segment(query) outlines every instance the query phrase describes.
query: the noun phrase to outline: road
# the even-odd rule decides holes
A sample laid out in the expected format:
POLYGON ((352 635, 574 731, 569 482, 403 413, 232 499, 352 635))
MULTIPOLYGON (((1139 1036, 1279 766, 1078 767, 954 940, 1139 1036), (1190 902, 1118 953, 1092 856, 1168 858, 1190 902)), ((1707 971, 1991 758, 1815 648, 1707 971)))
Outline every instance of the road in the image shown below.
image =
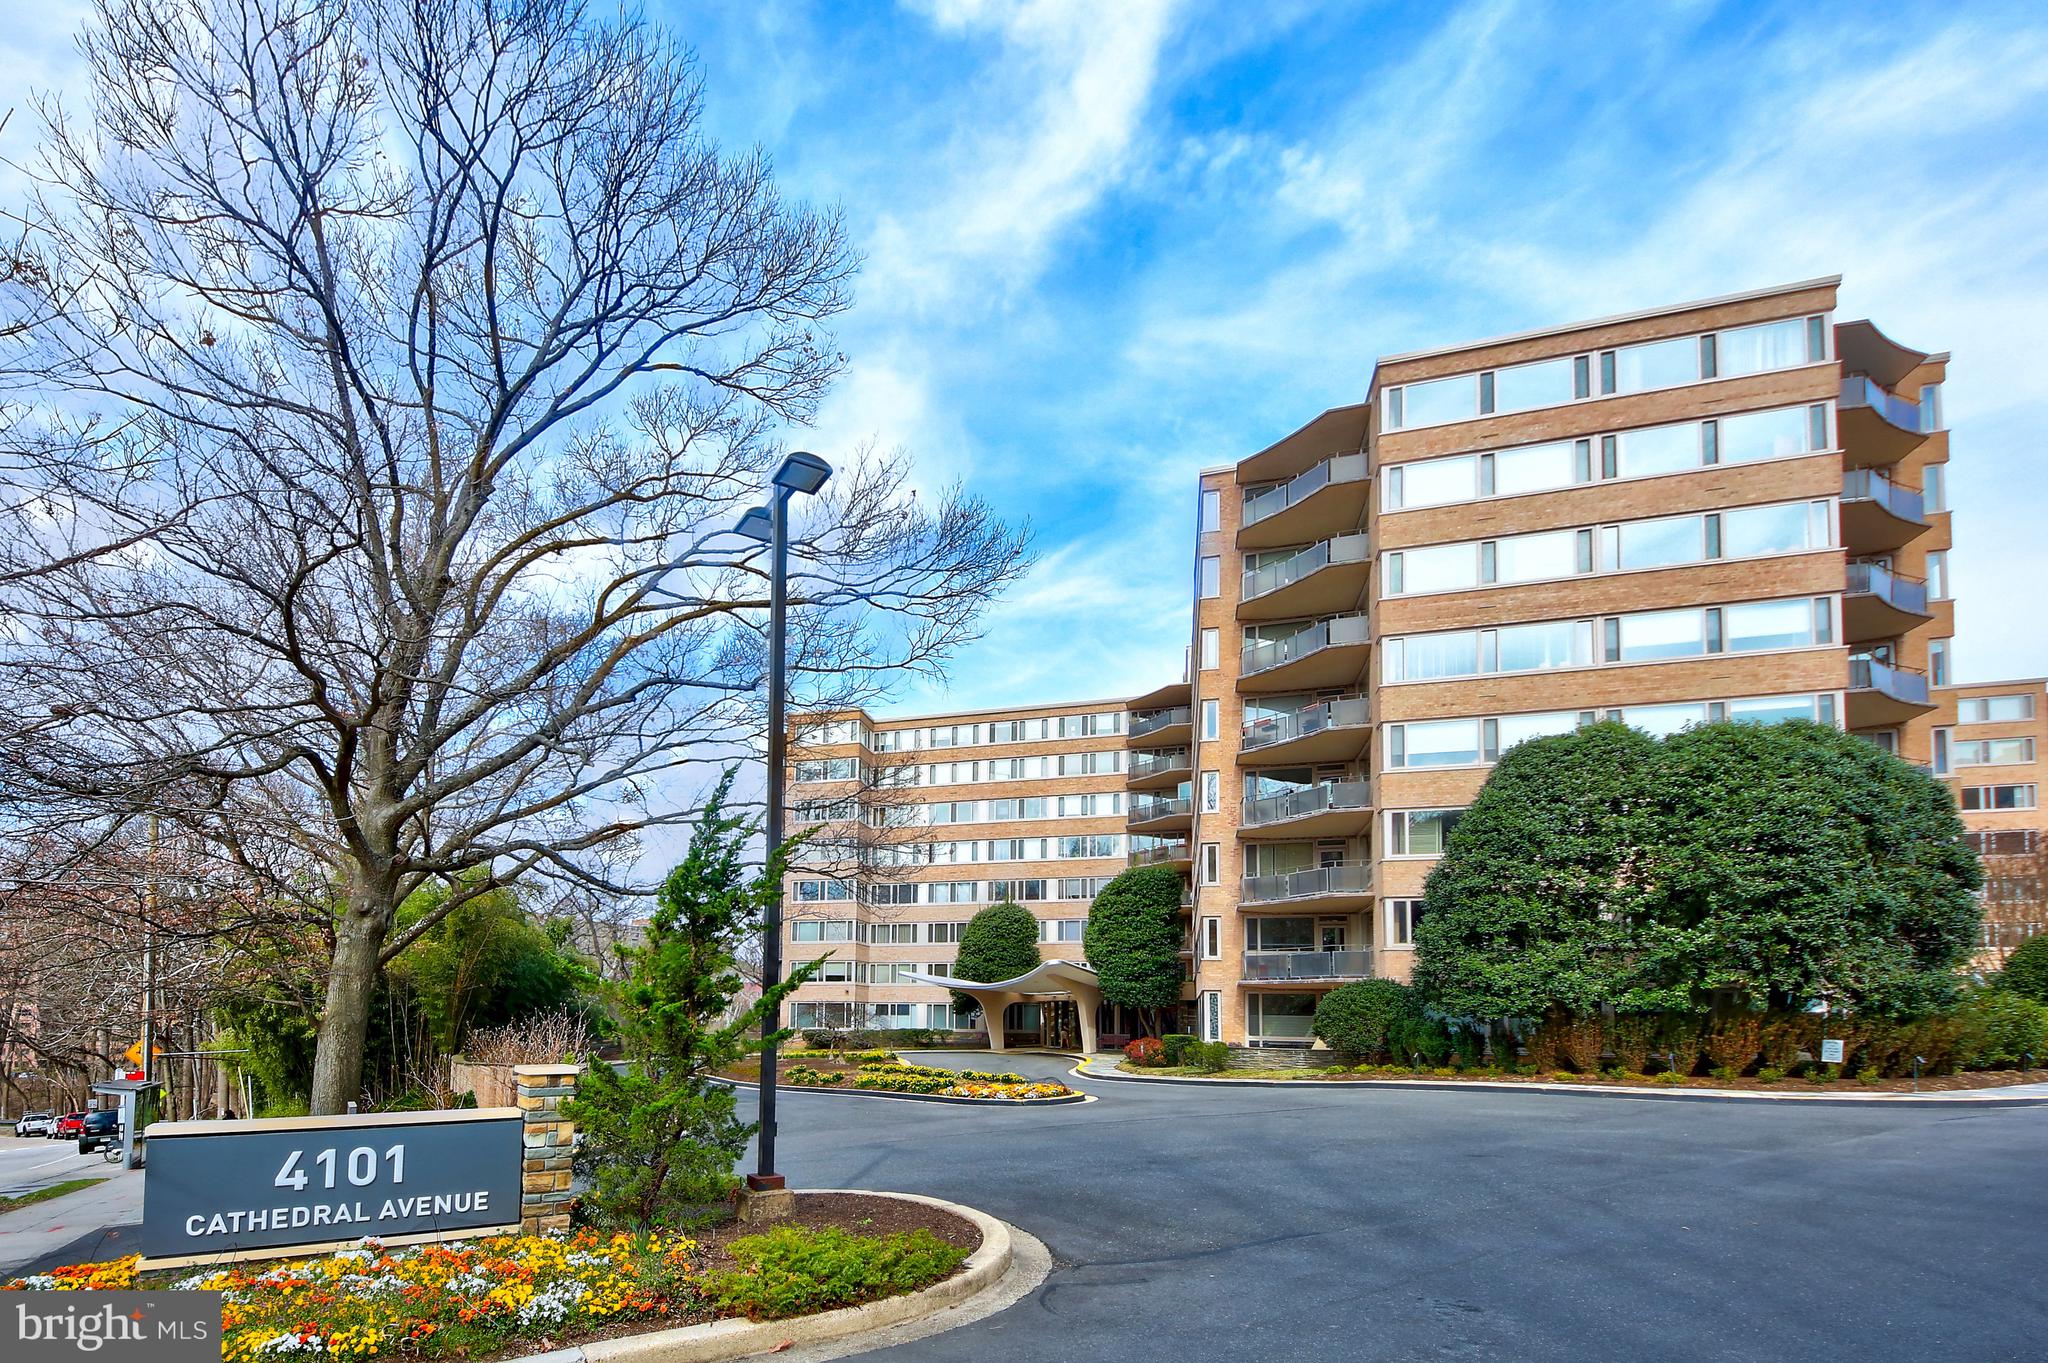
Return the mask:
POLYGON ((57 1141, 0 1137, 0 1196, 12 1196, 72 1179, 94 1178, 106 1181, 0 1215, 0 1278, 14 1275, 25 1266, 65 1253, 72 1260, 123 1254, 141 1215, 141 1175, 105 1161, 98 1152, 79 1156, 75 1140, 57 1141))
POLYGON ((0 1135, 0 1198, 12 1197, 73 1178, 100 1176, 110 1171, 97 1152, 82 1156, 77 1153, 75 1140, 54 1141, 38 1137, 22 1138, 0 1135))
MULTIPOLYGON (((2037 1268, 2048 1256, 2048 1108, 1961 1111, 1707 1104, 1489 1091, 1404 1093, 1385 1089, 1186 1089, 1076 1079, 1101 1102, 1035 1110, 942 1107, 784 1091, 779 1162, 794 1186, 912 1190, 970 1203, 1027 1229, 1051 1247, 1056 1270, 1039 1290, 1009 1310, 949 1333, 867 1356, 890 1363, 999 1356, 1006 1363, 1229 1359, 1350 1360, 1967 1360, 2042 1359, 2048 1316, 2037 1268)), ((1066 1065, 1049 1057, 1009 1057, 1010 1069, 1063 1077, 1066 1065)))

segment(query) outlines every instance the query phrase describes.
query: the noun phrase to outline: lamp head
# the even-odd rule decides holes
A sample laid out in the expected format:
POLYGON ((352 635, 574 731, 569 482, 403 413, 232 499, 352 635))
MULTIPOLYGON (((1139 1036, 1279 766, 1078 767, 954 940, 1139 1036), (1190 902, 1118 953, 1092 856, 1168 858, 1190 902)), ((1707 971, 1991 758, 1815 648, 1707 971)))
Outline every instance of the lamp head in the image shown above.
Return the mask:
POLYGON ((774 475, 774 482, 778 487, 796 493, 815 494, 832 474, 831 466, 821 458, 806 451, 793 451, 786 457, 774 475))
POLYGON ((757 506, 745 512, 735 527, 736 533, 764 544, 773 542, 772 515, 766 507, 757 506))

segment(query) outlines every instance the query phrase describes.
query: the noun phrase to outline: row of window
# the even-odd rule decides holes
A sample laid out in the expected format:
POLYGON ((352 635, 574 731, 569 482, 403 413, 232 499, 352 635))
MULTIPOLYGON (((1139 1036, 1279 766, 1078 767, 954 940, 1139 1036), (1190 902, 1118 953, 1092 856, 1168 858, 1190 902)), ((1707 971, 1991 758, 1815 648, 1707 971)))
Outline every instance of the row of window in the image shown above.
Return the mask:
POLYGON ((863 849, 862 854, 872 865, 902 867, 996 862, 1064 860, 1121 857, 1128 851, 1124 834, 1077 834, 1041 837, 958 841, 915 841, 880 845, 863 849))
POLYGON ((1615 396, 1819 363, 1828 359, 1826 318, 1816 315, 1620 347, 1396 386, 1383 392, 1383 429, 1402 430, 1567 404, 1596 397, 1615 396))
POLYGON ((1590 437, 1388 464, 1380 469, 1383 509, 1388 512, 1553 491, 1603 480, 1643 478, 1724 464, 1746 463, 1797 456, 1832 448, 1829 404, 1810 404, 1630 430, 1590 437))
POLYGON ((1121 749, 1022 757, 874 766, 850 757, 799 761, 794 768, 794 780, 799 783, 857 779, 871 783, 880 790, 1121 773, 1124 769, 1124 753, 1121 749))
POLYGON ((853 718, 804 725, 800 731, 801 741, 814 745, 859 744, 879 753, 989 744, 1045 741, 1049 739, 1117 735, 1125 732, 1126 712, 1119 710, 1088 714, 1050 716, 872 731, 853 718))
POLYGON ((790 1004, 790 1025, 798 1029, 871 1029, 892 1030, 913 1029, 952 1030, 956 1024, 951 1003, 863 1003, 835 1001, 797 1001, 790 1004))
POLYGON ((1123 795, 1120 791, 1056 796, 942 802, 906 807, 912 822, 935 825, 1116 815, 1124 813, 1123 795))
POLYGON ((2032 810, 2038 807, 2038 788, 2034 783, 1963 786, 1959 793, 1959 807, 1966 811, 2032 810))
POLYGON ((1553 670, 1594 665, 1665 660, 1714 654, 1793 649, 1831 643, 1835 637, 1834 598, 1825 596, 1673 610, 1390 637, 1381 647, 1382 679, 1386 683, 1553 670))
MULTIPOLYGON (((861 943, 875 945, 923 945, 958 944, 967 921, 872 923, 843 919, 796 919, 789 924, 791 942, 801 944, 861 943)), ((1086 918, 1039 919, 1039 940, 1046 942, 1078 942, 1083 940, 1086 918)), ((905 969, 927 969, 928 973, 945 973, 922 966, 910 965, 905 969)))
POLYGON ((1952 740, 1949 745, 1951 764, 1955 766, 1974 766, 2023 765, 2034 763, 2036 754, 2035 743, 2032 737, 1967 740, 1952 740))
POLYGON ((1598 527, 1537 532, 1386 552, 1382 555, 1383 595, 1399 596, 1560 579, 1587 574, 1638 571, 1726 559, 1738 559, 1834 547, 1833 501, 1828 498, 1603 525, 1598 527))
POLYGON ((1480 718, 1465 718, 1388 724, 1383 731, 1383 765, 1389 770, 1480 765, 1497 761, 1500 754, 1528 739, 1569 732, 1602 719, 1616 720, 1660 737, 1692 725, 1712 722, 1773 723, 1793 718, 1835 724, 1836 698, 1833 692, 1711 701, 1632 706, 1601 710, 1570 710, 1480 718))

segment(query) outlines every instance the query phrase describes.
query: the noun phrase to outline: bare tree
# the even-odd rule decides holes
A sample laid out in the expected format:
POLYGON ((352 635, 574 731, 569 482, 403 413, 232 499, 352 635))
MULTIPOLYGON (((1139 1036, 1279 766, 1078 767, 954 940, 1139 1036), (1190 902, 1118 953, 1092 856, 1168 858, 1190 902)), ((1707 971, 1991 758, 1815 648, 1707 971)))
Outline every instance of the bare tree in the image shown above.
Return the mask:
MULTIPOLYGON (((806 420, 841 362, 822 326, 846 305, 855 264, 837 215, 784 203, 761 153, 723 156, 701 129, 698 70, 688 52, 630 12, 597 17, 577 0, 99 0, 81 44, 92 78, 90 122, 48 99, 20 258, 0 302, 0 380, 17 416, 0 438, 0 598, 15 620, 0 647, 0 800, 20 827, 155 811, 217 841, 273 896, 293 896, 333 919, 312 1109, 337 1113, 359 1090, 368 1007, 377 972, 432 922, 393 931, 396 906, 423 883, 462 880, 443 910, 516 879, 547 875, 609 895, 642 891, 618 870, 648 827, 686 820, 698 775, 756 752, 766 568, 758 546, 721 532, 761 493, 783 423, 806 420)), ((793 550, 793 684, 803 705, 857 705, 913 670, 935 671, 1029 560, 1025 536, 958 491, 919 501, 899 457, 864 452, 804 511, 793 550)))

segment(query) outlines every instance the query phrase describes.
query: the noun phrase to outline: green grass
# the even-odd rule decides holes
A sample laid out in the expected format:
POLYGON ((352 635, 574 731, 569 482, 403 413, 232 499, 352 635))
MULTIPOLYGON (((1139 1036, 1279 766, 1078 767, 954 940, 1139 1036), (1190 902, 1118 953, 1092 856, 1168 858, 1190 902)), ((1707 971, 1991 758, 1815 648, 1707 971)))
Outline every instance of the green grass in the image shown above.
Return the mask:
POLYGON ((14 1197, 0 1198, 0 1215, 37 1203, 44 1202, 87 1187, 106 1181, 104 1177, 86 1177, 67 1180, 14 1197))

